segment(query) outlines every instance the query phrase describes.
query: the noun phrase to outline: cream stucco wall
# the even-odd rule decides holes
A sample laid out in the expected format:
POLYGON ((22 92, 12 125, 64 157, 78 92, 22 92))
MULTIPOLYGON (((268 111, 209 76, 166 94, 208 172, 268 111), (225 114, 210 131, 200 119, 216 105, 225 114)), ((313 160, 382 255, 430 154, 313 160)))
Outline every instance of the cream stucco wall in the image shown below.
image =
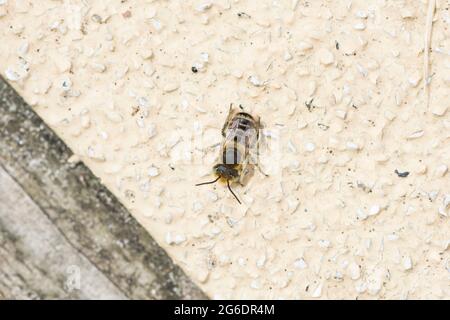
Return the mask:
POLYGON ((450 110, 450 14, 448 1, 319 0, 203 1, 54 1, 0 0, 0 71, 74 151, 73 161, 83 160, 119 198, 177 262, 212 298, 450 298, 450 110), (261 164, 269 178, 256 173, 247 186, 234 188, 244 203, 239 206, 223 185, 194 187, 195 183, 211 179, 211 168, 217 159, 221 130, 230 102, 260 116, 264 124, 261 164), (432 34, 429 57, 424 52, 426 34, 432 34), (405 178, 395 173, 410 172, 405 178))

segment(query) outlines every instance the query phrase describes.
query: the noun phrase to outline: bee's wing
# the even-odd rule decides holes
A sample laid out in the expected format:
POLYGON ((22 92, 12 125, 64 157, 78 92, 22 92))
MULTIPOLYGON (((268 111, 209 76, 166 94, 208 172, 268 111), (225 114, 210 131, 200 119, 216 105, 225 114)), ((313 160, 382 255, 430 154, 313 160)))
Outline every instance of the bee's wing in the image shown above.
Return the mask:
POLYGON ((249 179, 254 175, 254 168, 255 166, 253 164, 249 163, 248 159, 241 164, 241 174, 239 178, 239 183, 244 186, 248 183, 249 179))
POLYGON ((226 134, 226 130, 230 122, 233 118, 236 113, 236 109, 233 106, 233 104, 230 104, 229 112, 226 120, 222 129, 222 134, 224 138, 226 134))

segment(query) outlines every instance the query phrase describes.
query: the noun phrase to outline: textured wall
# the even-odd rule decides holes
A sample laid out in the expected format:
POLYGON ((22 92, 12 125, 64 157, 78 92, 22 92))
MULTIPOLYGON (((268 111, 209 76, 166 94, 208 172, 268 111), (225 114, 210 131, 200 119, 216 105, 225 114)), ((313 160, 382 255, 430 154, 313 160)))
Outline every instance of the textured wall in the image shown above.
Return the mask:
POLYGON ((450 298, 449 250, 450 154, 450 118, 449 105, 450 72, 449 1, 225 1, 40 1, 38 6, 30 1, 0 1, 0 30, 5 46, 0 46, 0 71, 74 151, 105 183, 180 265, 213 297, 232 298, 450 298), (241 104, 247 111, 260 115, 264 125, 261 166, 269 173, 268 179, 257 173, 245 187, 234 186, 244 205, 239 205, 222 185, 194 187, 194 183, 211 180, 210 169, 217 159, 220 133, 230 103, 241 104), (432 29, 431 50, 428 58, 423 44, 432 29))
POLYGON ((70 161, 73 155, 71 151, 4 80, 0 77, 0 299, 198 299, 206 297, 173 262, 149 234, 142 228, 117 199, 101 183, 83 163, 70 161))

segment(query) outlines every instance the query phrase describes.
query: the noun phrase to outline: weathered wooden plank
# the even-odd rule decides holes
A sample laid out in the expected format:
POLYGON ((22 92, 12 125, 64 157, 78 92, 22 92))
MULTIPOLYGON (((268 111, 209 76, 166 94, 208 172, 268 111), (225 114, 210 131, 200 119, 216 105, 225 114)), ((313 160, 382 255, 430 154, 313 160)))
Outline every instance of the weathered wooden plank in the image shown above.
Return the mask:
POLYGON ((127 298, 140 299, 194 299, 206 297, 156 243, 152 237, 143 229, 118 201, 99 181, 83 163, 72 164, 67 161, 73 153, 42 121, 4 80, 0 78, 0 162, 8 174, 12 176, 38 206, 65 239, 72 246, 109 279, 127 298))
POLYGON ((84 299, 125 299, 125 295, 93 265, 70 244, 42 211, 27 195, 13 179, 0 167, 0 288, 1 296, 25 299, 35 298, 84 299))

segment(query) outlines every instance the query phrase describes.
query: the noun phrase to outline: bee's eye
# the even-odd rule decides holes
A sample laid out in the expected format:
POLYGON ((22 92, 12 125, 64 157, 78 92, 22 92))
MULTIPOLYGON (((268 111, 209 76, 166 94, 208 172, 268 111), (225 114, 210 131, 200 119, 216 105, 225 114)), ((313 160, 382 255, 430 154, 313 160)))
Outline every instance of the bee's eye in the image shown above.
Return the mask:
POLYGON ((225 167, 221 165, 220 164, 217 168, 216 166, 216 172, 220 174, 223 174, 225 170, 225 167))

